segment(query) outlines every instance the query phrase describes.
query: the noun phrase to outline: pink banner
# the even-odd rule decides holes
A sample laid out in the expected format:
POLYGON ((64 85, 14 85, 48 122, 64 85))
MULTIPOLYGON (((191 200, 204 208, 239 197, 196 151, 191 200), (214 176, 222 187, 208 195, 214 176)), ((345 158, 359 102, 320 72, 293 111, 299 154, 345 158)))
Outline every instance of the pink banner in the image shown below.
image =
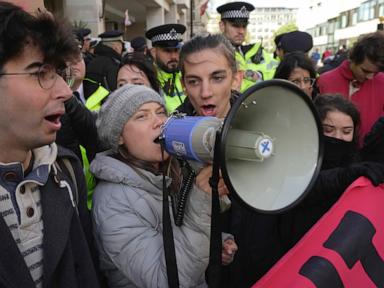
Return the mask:
POLYGON ((384 185, 375 188, 368 179, 361 177, 350 186, 339 200, 312 228, 268 273, 255 284, 252 288, 278 288, 285 287, 294 288, 298 287, 319 288, 339 287, 358 288, 365 288, 384 287, 384 185))

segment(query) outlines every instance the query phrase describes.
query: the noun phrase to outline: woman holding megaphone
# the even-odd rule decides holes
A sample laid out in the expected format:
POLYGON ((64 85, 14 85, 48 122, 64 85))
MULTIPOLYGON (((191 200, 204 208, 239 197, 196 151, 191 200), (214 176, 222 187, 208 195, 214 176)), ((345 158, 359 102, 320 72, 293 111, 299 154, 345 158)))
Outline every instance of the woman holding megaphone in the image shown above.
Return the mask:
MULTIPOLYGON (((96 123, 101 140, 111 148, 111 150, 98 154, 91 164, 91 170, 99 181, 94 193, 92 210, 97 244, 100 254, 100 265, 108 280, 109 287, 187 287, 206 287, 204 274, 208 264, 211 215, 210 187, 207 182, 209 173, 208 169, 203 169, 201 175, 197 175, 186 202, 182 226, 176 226, 173 221, 167 222, 162 213, 168 194, 163 199, 163 192, 168 190, 171 196, 177 194, 183 182, 185 166, 181 166, 178 161, 162 151, 160 144, 156 141, 167 118, 164 101, 157 92, 143 85, 134 85, 126 84, 112 93, 101 109, 96 123), (167 276, 169 254, 165 254, 163 231, 167 224, 171 225, 174 254, 171 260, 177 262, 176 275, 171 279, 167 276)), ((225 189, 220 189, 219 193, 225 193, 225 189)))
MULTIPOLYGON (((234 257, 233 263, 224 269, 230 270, 220 274, 223 280, 221 287, 250 287, 263 275, 284 255, 297 239, 295 233, 301 237, 303 230, 310 227, 301 227, 302 223, 295 217, 301 213, 300 209, 293 208, 282 214, 264 214, 254 210, 248 209, 237 201, 235 197, 231 197, 232 204, 230 214, 228 232, 232 233, 239 248, 234 257), (296 229, 287 229, 287 227, 296 229)), ((232 106, 240 106, 236 101, 239 95, 234 91, 240 87, 241 75, 237 70, 234 54, 234 49, 222 35, 209 35, 207 36, 197 36, 183 46, 180 53, 180 67, 182 74, 182 82, 188 99, 176 110, 186 113, 191 116, 214 116, 220 118, 226 117, 232 106)), ((319 179, 315 182, 313 188, 308 194, 308 202, 315 200, 314 206, 319 201, 326 199, 327 203, 321 203, 330 206, 355 179, 361 176, 366 176, 377 184, 380 175, 384 175, 384 170, 375 164, 363 164, 354 166, 320 175, 319 179), (330 187, 330 195, 320 195, 330 187)), ((274 105, 280 105, 276 101, 274 105)), ((259 188, 254 186, 255 191, 259 188)))

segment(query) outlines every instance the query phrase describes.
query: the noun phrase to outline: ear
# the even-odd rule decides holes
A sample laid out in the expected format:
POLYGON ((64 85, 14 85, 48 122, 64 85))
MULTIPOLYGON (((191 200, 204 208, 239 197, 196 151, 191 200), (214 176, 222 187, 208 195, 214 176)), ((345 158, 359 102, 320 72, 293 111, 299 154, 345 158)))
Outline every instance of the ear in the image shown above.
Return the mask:
POLYGON ((242 81, 244 76, 244 72, 242 71, 236 71, 238 72, 234 73, 232 83, 232 89, 238 91, 240 91, 242 81))
POLYGON ((222 20, 221 22, 220 20, 219 25, 221 33, 224 33, 225 28, 225 24, 222 20))
POLYGON ((119 136, 118 145, 120 145, 124 144, 124 140, 122 136, 122 135, 119 136))
POLYGON ((152 47, 150 50, 151 55, 153 59, 156 59, 156 47, 152 47))

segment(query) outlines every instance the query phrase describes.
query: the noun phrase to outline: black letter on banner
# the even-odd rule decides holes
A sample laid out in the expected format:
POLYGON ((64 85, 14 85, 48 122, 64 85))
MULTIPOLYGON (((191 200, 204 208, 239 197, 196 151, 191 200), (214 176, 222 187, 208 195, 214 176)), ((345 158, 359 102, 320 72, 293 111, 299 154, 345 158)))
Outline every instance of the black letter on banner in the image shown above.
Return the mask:
POLYGON ((348 211, 341 220, 338 226, 324 244, 324 247, 331 249, 339 253, 347 265, 351 269, 359 259, 363 267, 366 272, 377 287, 384 287, 384 264, 372 242, 373 237, 376 232, 375 228, 369 220, 364 216, 358 213, 352 211, 348 211))
POLYGON ((344 286, 341 280, 337 271, 334 267, 333 264, 326 259, 322 257, 317 256, 313 256, 307 260, 298 273, 312 281, 317 288, 330 288, 328 287, 337 288, 343 288, 344 286))

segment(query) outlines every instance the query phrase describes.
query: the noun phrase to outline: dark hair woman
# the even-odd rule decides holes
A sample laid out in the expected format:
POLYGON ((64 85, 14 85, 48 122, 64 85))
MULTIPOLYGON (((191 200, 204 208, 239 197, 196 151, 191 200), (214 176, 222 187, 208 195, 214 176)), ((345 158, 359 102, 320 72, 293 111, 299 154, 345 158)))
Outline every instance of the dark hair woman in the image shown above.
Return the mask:
POLYGON ((284 79, 289 81, 293 83, 299 87, 310 97, 314 99, 317 93, 316 82, 317 73, 316 72, 312 61, 307 55, 302 52, 293 52, 285 55, 283 60, 280 63, 275 72, 274 79, 284 79))

